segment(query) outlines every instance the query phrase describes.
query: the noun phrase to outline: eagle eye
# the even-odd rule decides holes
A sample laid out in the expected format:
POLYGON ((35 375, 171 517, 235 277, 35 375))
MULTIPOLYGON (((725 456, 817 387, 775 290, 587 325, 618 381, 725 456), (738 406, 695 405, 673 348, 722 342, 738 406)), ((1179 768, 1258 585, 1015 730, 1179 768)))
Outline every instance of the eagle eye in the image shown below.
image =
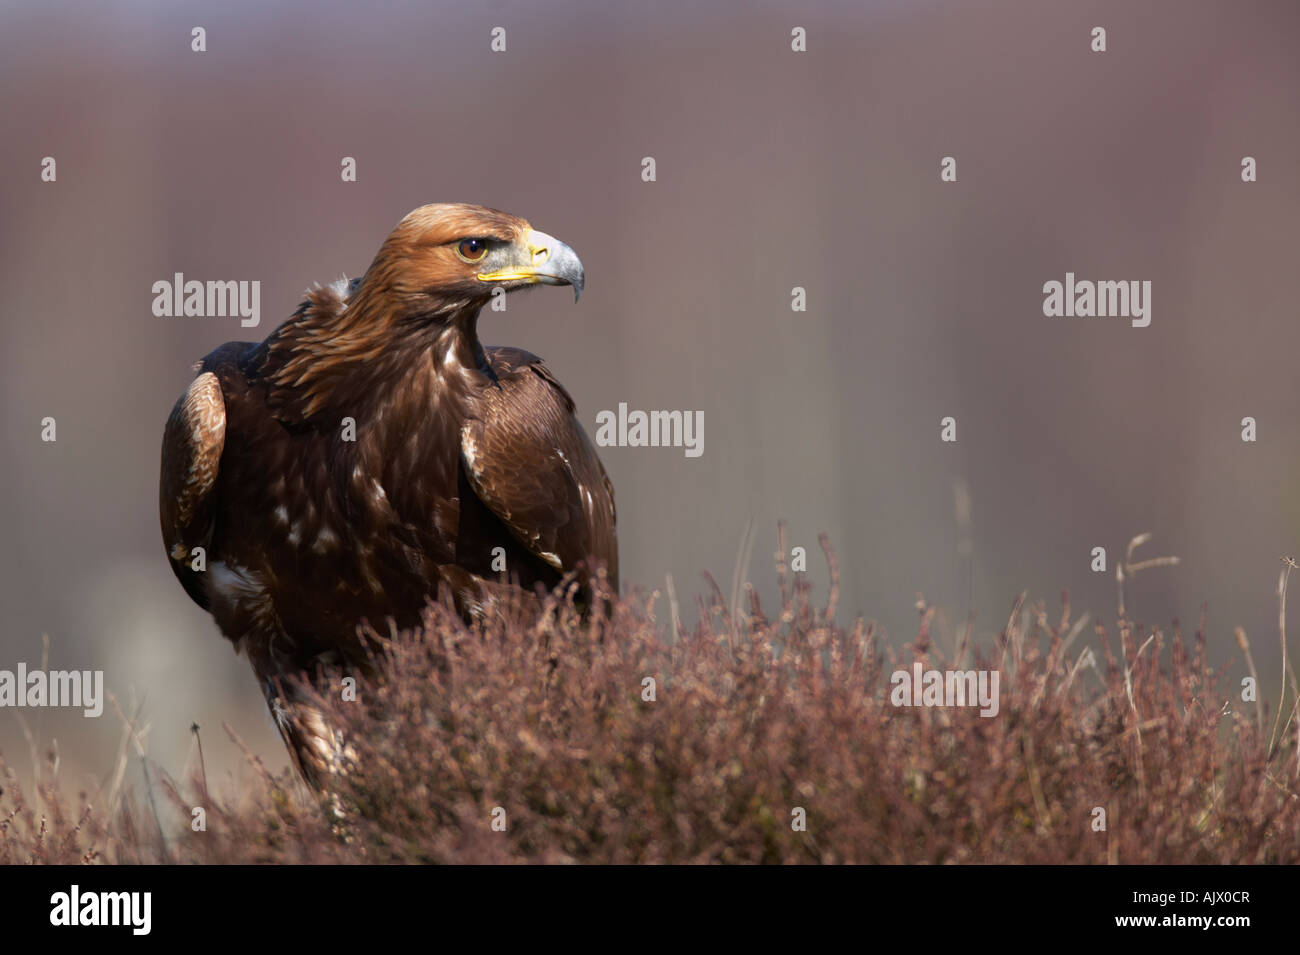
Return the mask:
POLYGON ((462 239, 457 246, 457 253, 462 260, 472 263, 481 260, 488 250, 488 244, 486 240, 479 238, 462 239))

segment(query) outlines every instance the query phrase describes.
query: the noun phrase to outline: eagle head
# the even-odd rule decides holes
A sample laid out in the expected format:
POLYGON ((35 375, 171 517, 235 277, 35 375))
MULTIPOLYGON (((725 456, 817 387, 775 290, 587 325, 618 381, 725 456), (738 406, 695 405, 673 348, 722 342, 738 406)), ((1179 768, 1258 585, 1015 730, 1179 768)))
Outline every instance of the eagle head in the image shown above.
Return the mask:
POLYGON ((526 220, 500 211, 469 204, 430 204, 414 209, 391 231, 361 279, 312 289, 296 313, 267 339, 256 353, 256 368, 272 383, 271 404, 282 421, 299 422, 330 408, 341 411, 392 381, 404 377, 428 358, 464 369, 480 369, 483 347, 478 343, 476 325, 479 312, 498 288, 508 291, 539 284, 573 286, 576 297, 584 287, 584 269, 577 255, 567 244, 532 228, 526 220))
POLYGON ((382 245, 371 270, 380 270, 390 291, 405 300, 412 309, 420 310, 421 299, 432 299, 431 304, 445 305, 452 299, 471 307, 484 304, 498 287, 509 291, 537 284, 573 286, 576 300, 583 290, 585 277, 581 261, 570 246, 534 228, 524 219, 485 207, 466 204, 431 204, 419 207, 405 216, 382 245))

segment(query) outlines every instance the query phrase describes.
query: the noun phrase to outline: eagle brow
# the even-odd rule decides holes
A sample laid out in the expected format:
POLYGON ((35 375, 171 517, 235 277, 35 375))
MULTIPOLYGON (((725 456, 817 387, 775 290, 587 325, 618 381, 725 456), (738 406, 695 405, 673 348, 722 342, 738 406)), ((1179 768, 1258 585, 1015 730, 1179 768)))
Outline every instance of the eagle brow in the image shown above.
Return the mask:
POLYGON ((488 233, 477 233, 463 236, 450 240, 446 245, 454 245, 464 241, 475 239, 491 243, 508 244, 514 240, 510 237, 498 234, 488 233))

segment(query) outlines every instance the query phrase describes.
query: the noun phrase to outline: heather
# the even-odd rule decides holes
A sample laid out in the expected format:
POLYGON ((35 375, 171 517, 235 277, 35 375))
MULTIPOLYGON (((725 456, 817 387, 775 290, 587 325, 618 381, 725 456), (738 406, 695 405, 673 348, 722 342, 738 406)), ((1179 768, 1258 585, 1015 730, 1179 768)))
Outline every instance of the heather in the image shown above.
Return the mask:
MULTIPOLYGON (((950 636, 935 633, 935 608, 919 601, 916 635, 902 649, 889 646, 864 619, 837 622, 838 576, 832 551, 824 544, 832 582, 826 594, 778 561, 779 606, 765 608, 750 587, 717 588, 687 614, 670 593, 608 594, 589 612, 557 597, 538 620, 519 608, 469 627, 442 605, 431 606, 418 630, 374 635, 377 677, 359 681, 354 700, 328 679, 315 691, 345 735, 347 759, 324 795, 313 794, 287 772, 271 773, 250 753, 245 784, 208 786, 201 762, 177 779, 128 746, 115 779, 135 773, 141 785, 69 796, 51 771, 32 792, 0 765, 0 862, 193 863, 1294 863, 1300 860, 1294 676, 1266 678, 1282 685, 1282 711, 1241 699, 1241 688, 1208 663, 1204 620, 1193 633, 1144 628, 1124 613, 1108 626, 1075 616, 1069 602, 1016 599, 996 641, 978 646, 969 629, 950 636), (968 707, 898 707, 891 703, 891 675, 920 661, 924 668, 998 671, 1001 705, 991 719, 968 707), (189 827, 195 806, 204 809, 205 832, 189 827)), ((1235 643, 1254 674, 1249 640, 1238 630, 1235 643)), ((1285 570, 1277 638, 1285 640, 1285 570)))

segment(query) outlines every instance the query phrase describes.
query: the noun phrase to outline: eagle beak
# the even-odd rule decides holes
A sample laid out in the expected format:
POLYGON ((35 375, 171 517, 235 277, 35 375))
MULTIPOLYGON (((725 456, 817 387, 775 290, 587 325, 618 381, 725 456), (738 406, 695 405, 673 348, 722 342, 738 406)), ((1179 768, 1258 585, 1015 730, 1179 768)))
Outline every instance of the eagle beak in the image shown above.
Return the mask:
POLYGON ((497 270, 476 275, 480 281, 492 283, 515 281, 525 284, 571 285, 575 292, 575 303, 579 298, 585 284, 585 274, 581 261, 571 247, 549 235, 535 230, 529 230, 521 244, 516 246, 520 258, 528 259, 497 270))

